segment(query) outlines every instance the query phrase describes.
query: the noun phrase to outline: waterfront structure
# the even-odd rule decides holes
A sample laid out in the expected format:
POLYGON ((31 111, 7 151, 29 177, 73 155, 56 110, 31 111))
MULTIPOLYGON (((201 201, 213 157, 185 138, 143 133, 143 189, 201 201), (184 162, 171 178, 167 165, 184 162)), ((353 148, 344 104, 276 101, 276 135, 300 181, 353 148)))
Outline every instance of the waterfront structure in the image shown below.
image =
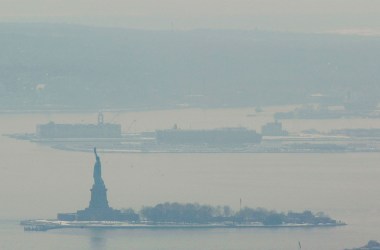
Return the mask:
POLYGON ((261 135, 254 130, 250 130, 246 128, 241 127, 233 128, 226 128, 207 130, 182 130, 175 127, 173 129, 161 130, 156 130, 156 139, 158 143, 168 144, 199 145, 235 145, 252 144, 256 144, 261 142, 261 135))
POLYGON ((99 113, 98 118, 98 124, 57 124, 53 122, 50 122, 46 124, 41 124, 37 125, 36 130, 36 134, 38 138, 43 139, 66 138, 121 138, 121 124, 104 123, 104 117, 102 113, 99 113))
POLYGON ((284 130, 283 131, 282 124, 276 120, 275 122, 271 122, 264 125, 262 128, 261 132, 263 136, 287 136, 288 134, 288 132, 284 130))
POLYGON ((96 148, 94 148, 94 152, 96 159, 94 167, 93 174, 94 183, 91 190, 91 198, 89 203, 89 207, 83 210, 80 210, 75 213, 61 213, 57 215, 58 220, 65 221, 122 221, 128 219, 126 215, 119 210, 114 209, 109 206, 107 196, 107 190, 101 174, 101 164, 99 156, 97 155, 96 148))

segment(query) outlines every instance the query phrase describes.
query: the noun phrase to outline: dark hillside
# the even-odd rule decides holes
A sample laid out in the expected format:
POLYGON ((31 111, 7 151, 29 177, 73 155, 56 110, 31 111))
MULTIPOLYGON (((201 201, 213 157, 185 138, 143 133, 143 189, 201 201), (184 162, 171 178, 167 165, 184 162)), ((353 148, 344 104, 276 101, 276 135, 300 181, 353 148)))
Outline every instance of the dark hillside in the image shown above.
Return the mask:
POLYGON ((108 108, 174 107, 181 104, 204 107, 239 106, 298 103, 307 101, 310 95, 317 92, 329 95, 334 100, 340 103, 348 90, 357 95, 378 100, 379 96, 380 76, 377 69, 380 64, 380 39, 373 37, 293 34, 253 31, 211 30, 177 31, 149 31, 46 24, 0 24, 0 104, 3 109, 76 108, 108 108))

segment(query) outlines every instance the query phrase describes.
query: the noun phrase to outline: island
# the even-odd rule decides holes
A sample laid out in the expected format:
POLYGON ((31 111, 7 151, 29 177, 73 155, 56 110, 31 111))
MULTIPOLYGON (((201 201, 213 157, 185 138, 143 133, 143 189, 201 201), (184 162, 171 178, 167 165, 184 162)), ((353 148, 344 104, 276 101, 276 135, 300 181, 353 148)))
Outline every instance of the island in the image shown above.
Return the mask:
POLYGON ((311 211, 282 213, 261 208, 253 208, 245 207, 235 211, 228 206, 218 206, 202 205, 195 203, 189 203, 183 204, 175 202, 169 202, 158 204, 155 206, 145 206, 136 213, 132 208, 118 210, 109 206, 107 196, 107 189, 101 174, 101 161, 94 147, 95 160, 93 171, 94 184, 91 190, 91 197, 88 208, 72 213, 58 213, 57 219, 24 220, 19 223, 24 226, 24 231, 44 231, 52 229, 67 228, 103 228, 118 229, 159 228, 252 228, 279 227, 327 227, 342 226, 347 225, 343 222, 335 220, 322 213, 312 213, 311 211))
POLYGON ((344 249, 347 250, 380 250, 380 243, 376 241, 372 240, 370 240, 367 245, 366 245, 362 247, 350 249, 344 249))

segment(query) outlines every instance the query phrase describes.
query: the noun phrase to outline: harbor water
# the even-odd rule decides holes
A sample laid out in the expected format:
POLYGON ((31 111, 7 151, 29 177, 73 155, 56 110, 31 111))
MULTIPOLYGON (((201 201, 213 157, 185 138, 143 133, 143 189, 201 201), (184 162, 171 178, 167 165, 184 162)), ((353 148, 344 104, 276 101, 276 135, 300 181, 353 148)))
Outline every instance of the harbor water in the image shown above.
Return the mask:
MULTIPOLYGON (((348 226, 331 228, 261 229, 118 230, 63 229, 42 232, 25 232, 18 224, 21 219, 55 218, 57 212, 72 212, 87 207, 90 196, 94 158, 92 153, 61 151, 27 141, 21 141, 2 136, 0 142, 0 200, 0 249, 195 249, 299 249, 299 241, 304 249, 343 249, 364 245, 369 239, 380 240, 380 200, 378 196, 380 188, 380 153, 310 154, 184 154, 141 154, 101 153, 103 177, 108 189, 108 199, 111 207, 140 209, 143 205, 152 205, 163 202, 194 202, 213 205, 230 205, 235 211, 239 209, 241 198, 243 206, 260 207, 284 212, 310 210, 314 212, 322 211, 333 218, 346 222, 348 226)), ((176 124, 184 128, 210 128, 240 126, 256 129, 272 119, 269 111, 252 116, 253 109, 190 110, 140 112, 116 112, 104 113, 110 122, 120 123, 125 132, 150 131, 169 128, 176 124)), ((4 114, 0 114, 1 134, 34 132, 36 124, 51 121, 73 123, 96 123, 96 114, 68 113, 34 114, 4 114)), ((380 121, 375 119, 341 119, 325 121, 284 121, 284 128, 293 133, 312 128, 322 131, 337 128, 369 127, 380 128, 380 121)))

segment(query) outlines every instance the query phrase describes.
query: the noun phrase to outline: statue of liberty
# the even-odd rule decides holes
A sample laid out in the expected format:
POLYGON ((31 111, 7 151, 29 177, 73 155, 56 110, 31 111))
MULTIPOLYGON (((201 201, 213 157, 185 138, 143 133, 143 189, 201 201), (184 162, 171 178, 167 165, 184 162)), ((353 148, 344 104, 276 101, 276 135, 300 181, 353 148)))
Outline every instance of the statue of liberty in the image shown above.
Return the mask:
POLYGON ((104 185, 104 183, 101 174, 101 164, 99 156, 97 155, 96 148, 94 148, 95 158, 96 156, 96 162, 95 162, 93 174, 94 182, 95 185, 104 185))
POLYGON ((94 148, 95 158, 96 156, 96 161, 94 165, 94 169, 93 174, 94 182, 93 186, 91 190, 91 198, 89 208, 108 208, 107 193, 106 195, 107 190, 101 175, 101 164, 99 156, 97 155, 96 148, 94 148))
MULTIPOLYGON (((91 198, 88 207, 83 210, 78 210, 76 214, 69 214, 70 220, 87 221, 111 221, 125 220, 125 217, 120 210, 116 210, 110 207, 108 203, 107 196, 107 189, 101 175, 101 163, 100 158, 97 154, 96 148, 94 148, 94 152, 96 159, 94 166, 93 172, 93 176, 94 182, 91 189, 91 198)), ((68 218, 64 213, 62 218, 68 218)), ((60 217, 60 215, 57 216, 60 217)))

